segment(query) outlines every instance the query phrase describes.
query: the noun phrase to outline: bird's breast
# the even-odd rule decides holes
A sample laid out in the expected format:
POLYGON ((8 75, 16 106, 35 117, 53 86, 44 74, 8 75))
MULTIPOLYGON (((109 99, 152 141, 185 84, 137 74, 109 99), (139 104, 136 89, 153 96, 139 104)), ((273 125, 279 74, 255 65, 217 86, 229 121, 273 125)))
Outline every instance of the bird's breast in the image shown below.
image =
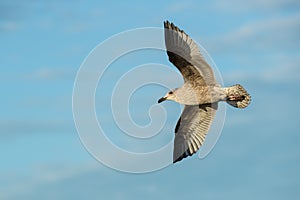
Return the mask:
POLYGON ((181 90, 177 96, 177 102, 181 104, 188 105, 197 105, 202 104, 213 103, 224 100, 226 97, 225 91, 220 87, 214 86, 188 86, 190 87, 185 87, 181 90))

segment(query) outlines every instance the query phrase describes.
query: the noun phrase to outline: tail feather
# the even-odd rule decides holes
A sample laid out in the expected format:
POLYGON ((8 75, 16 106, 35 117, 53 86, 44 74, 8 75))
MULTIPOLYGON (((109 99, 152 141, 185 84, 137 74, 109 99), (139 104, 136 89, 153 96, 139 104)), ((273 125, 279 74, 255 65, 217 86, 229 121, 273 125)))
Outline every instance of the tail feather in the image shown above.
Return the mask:
POLYGON ((237 108, 243 108, 247 107, 250 103, 251 99, 251 97, 248 93, 241 85, 237 84, 236 85, 229 87, 226 88, 227 98, 226 102, 232 106, 236 107, 237 108))

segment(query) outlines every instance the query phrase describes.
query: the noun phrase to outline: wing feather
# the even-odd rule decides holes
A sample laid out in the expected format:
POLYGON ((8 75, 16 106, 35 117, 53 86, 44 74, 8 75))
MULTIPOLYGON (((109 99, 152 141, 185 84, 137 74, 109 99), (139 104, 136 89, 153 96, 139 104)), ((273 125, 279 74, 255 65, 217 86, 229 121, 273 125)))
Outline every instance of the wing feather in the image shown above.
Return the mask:
POLYGON ((197 45, 184 31, 180 29, 172 23, 166 21, 164 22, 165 34, 165 40, 167 52, 169 59, 179 70, 183 76, 185 82, 190 81, 197 81, 199 85, 215 85, 216 82, 213 71, 209 65, 201 54, 199 49, 197 45))
POLYGON ((173 155, 173 163, 177 162, 183 159, 196 153, 203 144, 207 133, 211 125, 217 109, 217 102, 212 104, 204 104, 199 106, 197 105, 186 105, 180 118, 177 123, 175 130, 175 135, 173 155))

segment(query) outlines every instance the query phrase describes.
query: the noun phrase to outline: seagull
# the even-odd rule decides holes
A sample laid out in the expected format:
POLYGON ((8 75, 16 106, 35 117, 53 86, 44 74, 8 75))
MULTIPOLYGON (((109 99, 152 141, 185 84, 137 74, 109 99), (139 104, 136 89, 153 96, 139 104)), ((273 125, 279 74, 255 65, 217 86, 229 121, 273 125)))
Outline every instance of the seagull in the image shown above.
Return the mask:
POLYGON ((251 100, 250 96, 244 88, 239 84, 228 87, 222 87, 216 81, 213 70, 203 57, 196 43, 182 30, 169 21, 165 21, 164 25, 165 43, 168 57, 170 62, 179 70, 183 77, 184 83, 180 88, 176 88, 170 91, 163 97, 158 100, 158 104, 166 100, 171 100, 184 105, 184 108, 175 128, 175 134, 173 154, 173 164, 183 159, 196 153, 203 144, 207 133, 209 130, 218 108, 218 102, 223 101, 236 108, 244 108, 248 106, 251 100))

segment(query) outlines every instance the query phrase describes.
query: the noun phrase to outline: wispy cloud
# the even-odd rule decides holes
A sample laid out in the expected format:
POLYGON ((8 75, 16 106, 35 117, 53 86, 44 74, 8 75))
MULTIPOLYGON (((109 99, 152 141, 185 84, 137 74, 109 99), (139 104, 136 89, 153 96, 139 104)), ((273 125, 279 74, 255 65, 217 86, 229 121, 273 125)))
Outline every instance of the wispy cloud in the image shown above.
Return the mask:
POLYGON ((1 23, 0 21, 0 31, 2 32, 6 32, 15 31, 19 29, 20 29, 21 25, 20 27, 20 24, 14 21, 6 21, 1 23))
POLYGON ((1 1, 0 4, 0 32, 9 32, 19 30, 22 28, 22 24, 21 22, 24 18, 25 15, 26 17, 27 9, 28 8, 26 3, 14 1, 1 1))
POLYGON ((76 71, 74 70, 68 69, 64 67, 61 67, 61 69, 48 67, 40 67, 42 68, 38 68, 33 71, 26 73, 23 78, 29 80, 67 80, 74 79, 76 75, 76 71))
POLYGON ((194 5, 190 2, 192 1, 180 1, 182 2, 178 2, 170 3, 172 4, 168 5, 167 10, 167 12, 174 13, 178 13, 183 12, 191 8, 194 5))
POLYGON ((261 20, 254 21, 244 25, 222 36, 218 36, 210 39, 212 46, 212 50, 215 51, 225 53, 246 51, 249 52, 249 50, 272 51, 280 51, 286 48, 291 49, 298 49, 300 41, 298 37, 300 33, 300 14, 295 14, 297 15, 292 15, 276 17, 268 18, 261 20))
POLYGON ((215 9, 220 11, 221 12, 228 12, 233 13, 231 12, 240 13, 244 12, 261 11, 265 11, 263 12, 269 11, 273 11, 285 9, 289 9, 290 10, 295 9, 299 9, 300 5, 299 1, 295 0, 266 0, 262 1, 258 0, 249 1, 235 0, 225 1, 227 0, 222 0, 220 1, 214 1, 212 4, 215 9))
POLYGON ((277 65, 282 65, 276 67, 271 70, 265 72, 262 77, 264 77, 264 79, 270 82, 271 81, 275 81, 279 83, 291 83, 300 82, 300 68, 298 64, 299 63, 298 59, 294 60, 293 60, 289 63, 284 62, 277 65))
POLYGON ((21 135, 33 134, 38 133, 38 134, 49 133, 53 134, 54 133, 68 133, 73 131, 74 127, 72 121, 53 120, 51 121, 45 119, 40 121, 34 120, 1 120, 0 123, 0 129, 1 135, 0 133, 1 138, 10 138, 15 139, 16 135, 16 134, 21 135))
MULTIPOLYGON (((44 186, 48 184, 52 184, 59 183, 65 180, 90 172, 92 172, 102 166, 97 163, 94 162, 90 163, 81 164, 76 166, 57 166, 59 167, 52 166, 48 166, 40 167, 34 171, 30 171, 31 174, 32 175, 19 180, 12 179, 13 184, 8 184, 0 188, 0 199, 17 199, 21 196, 34 194, 38 189, 40 187, 44 186)), ((2 181, 7 179, 8 177, 3 174, 0 174, 2 181)))
POLYGON ((232 72, 228 73, 223 76, 225 82, 229 83, 227 82, 233 83, 237 81, 238 80, 242 80, 248 82, 257 82, 255 81, 271 84, 288 84, 292 85, 295 83, 299 83, 300 81, 300 68, 298 64, 300 62, 299 58, 291 59, 289 57, 285 57, 280 59, 278 59, 278 61, 277 65, 271 66, 262 66, 262 69, 258 71, 257 70, 253 72, 245 71, 240 71, 232 72))

